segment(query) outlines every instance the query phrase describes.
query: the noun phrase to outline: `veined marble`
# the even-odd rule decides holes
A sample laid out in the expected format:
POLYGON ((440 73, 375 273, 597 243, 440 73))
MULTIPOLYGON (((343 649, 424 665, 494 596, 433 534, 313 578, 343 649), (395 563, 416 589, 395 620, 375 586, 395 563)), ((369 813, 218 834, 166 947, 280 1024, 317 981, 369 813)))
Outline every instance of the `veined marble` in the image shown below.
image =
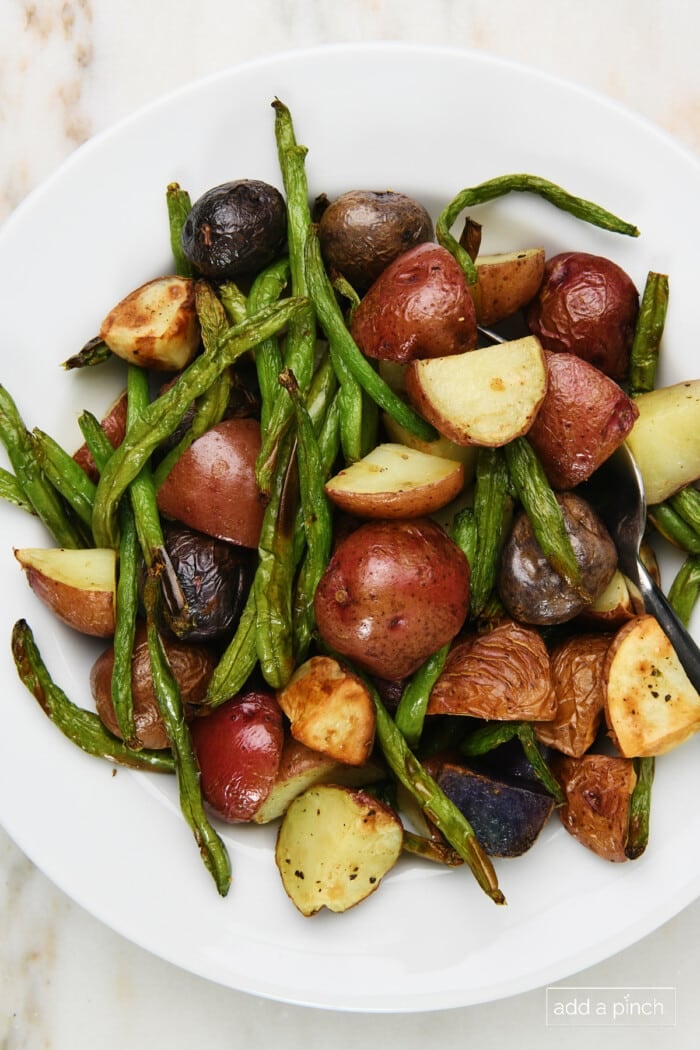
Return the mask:
MULTIPOLYGON (((148 101, 196 77, 272 52, 332 42, 376 39, 445 44, 485 50, 564 76, 608 95, 667 130, 692 150, 700 151, 700 9, 685 0, 587 0, 543 0, 533 5, 511 0, 301 0, 183 0, 177 3, 153 0, 0 0, 0 221, 79 144, 148 101)), ((561 1033, 545 1026, 544 991, 532 992, 504 1002, 448 1012, 405 1017, 337 1015, 273 1003, 215 986, 164 963, 112 933, 53 887, 0 830, 0 1046, 5 1050, 78 1050, 154 1047, 263 1050, 275 1045, 312 1050, 330 1045, 339 1050, 370 1040, 411 1050, 445 1041, 458 1045, 542 1047, 561 1043, 561 1033)), ((678 1025, 665 1031, 665 1046, 694 1048, 700 1024, 697 978, 700 971, 700 901, 632 948, 568 981, 585 986, 674 986, 678 993, 678 1025)), ((657 1045, 649 1029, 597 1029, 598 1045, 620 1047, 657 1045)), ((589 1031, 569 1028, 566 1046, 588 1045, 589 1031)))

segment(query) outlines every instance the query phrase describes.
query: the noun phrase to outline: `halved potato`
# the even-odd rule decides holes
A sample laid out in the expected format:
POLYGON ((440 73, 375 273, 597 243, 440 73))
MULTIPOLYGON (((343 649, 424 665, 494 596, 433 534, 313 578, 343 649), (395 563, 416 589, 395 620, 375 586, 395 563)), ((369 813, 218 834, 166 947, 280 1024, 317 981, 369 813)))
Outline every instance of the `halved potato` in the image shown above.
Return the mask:
POLYGON ((22 567, 32 591, 65 623, 82 633, 98 637, 111 637, 115 631, 116 551, 104 548, 79 549, 51 548, 21 548, 14 551, 15 557, 22 567))
POLYGON ((358 788, 374 783, 386 777, 387 771, 381 762, 372 758, 361 766, 352 766, 341 763, 327 755, 309 748, 289 735, 284 744, 275 781, 267 797, 253 817, 255 823, 264 824, 275 820, 284 814, 293 800, 309 788, 322 782, 358 788))
POLYGON ((309 789, 291 803, 281 823, 276 844, 275 858, 286 892, 299 911, 308 917, 325 907, 334 912, 343 912, 360 902, 376 890, 384 876, 393 868, 402 852, 403 828, 395 812, 364 791, 331 784, 320 784, 309 789))
POLYGON ((489 325, 509 317, 523 307, 536 295, 543 278, 545 263, 545 253, 543 248, 537 247, 512 252, 478 256, 475 260, 478 276, 476 286, 469 286, 474 300, 478 324, 489 325))
POLYGON ((138 366, 163 371, 179 371, 191 361, 198 349, 200 340, 200 328, 195 305, 195 285, 192 279, 176 276, 166 276, 152 280, 132 291, 111 310, 102 322, 99 335, 114 354, 138 366))
POLYGON ((459 494, 464 485, 464 467, 458 460, 442 457, 397 443, 384 443, 377 446, 366 456, 343 469, 326 483, 325 490, 330 500, 341 509, 359 517, 382 518, 410 518, 428 515, 445 506, 459 494))
POLYGON ((477 446, 459 445, 444 436, 440 435, 429 441, 422 439, 409 431, 387 413, 382 413, 382 422, 387 435, 391 441, 433 455, 462 462, 464 472, 464 486, 473 480, 476 466, 477 446))
POLYGON ((285 687, 278 691, 277 697, 279 705, 290 720, 290 730, 293 737, 307 746, 345 764, 359 766, 368 760, 373 746, 375 727, 375 709, 370 693, 360 678, 345 669, 332 657, 314 656, 298 667, 285 687))
POLYGON ((656 389, 637 397, 634 402, 640 413, 626 441, 637 462, 643 477, 648 504, 660 503, 686 485, 700 479, 700 378, 656 389))
POLYGON ((603 666, 613 634, 591 632, 566 638, 552 649, 550 656, 552 680, 557 702, 554 716, 551 720, 534 723, 534 732, 540 743, 574 757, 584 754, 593 744, 603 717, 605 699, 603 666))
POLYGON ((631 620, 618 631, 609 648, 604 667, 606 694, 606 720, 611 736, 622 755, 629 757, 659 756, 679 745, 700 729, 700 697, 688 678, 670 642, 655 618, 649 615, 642 615, 631 620))
POLYGON ((637 779, 632 761, 626 758, 590 753, 577 758, 563 757, 553 762, 553 770, 565 793, 566 803, 558 810, 563 827, 583 845, 608 861, 623 862, 627 860, 626 847, 629 835, 629 813, 630 801, 637 779))
POLYGON ((544 353, 538 339, 532 335, 519 339, 446 357, 414 360, 407 367, 405 379, 409 398, 420 413, 442 434, 458 444, 464 445, 501 446, 528 431, 546 394, 548 378, 544 353))

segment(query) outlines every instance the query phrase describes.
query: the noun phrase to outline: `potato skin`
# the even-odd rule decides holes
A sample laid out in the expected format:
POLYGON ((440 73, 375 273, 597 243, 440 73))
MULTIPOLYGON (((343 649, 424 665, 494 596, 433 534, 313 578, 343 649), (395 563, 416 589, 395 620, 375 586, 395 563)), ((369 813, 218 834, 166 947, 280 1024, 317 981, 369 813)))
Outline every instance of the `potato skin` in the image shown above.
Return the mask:
POLYGON ((605 695, 603 671, 605 660, 613 635, 606 633, 592 633, 572 636, 555 646, 549 656, 553 685, 557 703, 553 719, 534 724, 535 734, 540 743, 572 757, 580 757, 592 746, 603 718, 605 703, 605 695))
POLYGON ((628 373, 630 352, 639 305, 638 292, 631 279, 622 268, 607 258, 589 253, 572 251, 557 254, 547 261, 540 290, 526 310, 526 320, 531 332, 539 337, 545 348, 555 352, 570 352, 585 359, 615 380, 623 380, 628 373))
POLYGON ((586 754, 580 758, 562 757, 553 761, 552 768, 566 795, 566 802, 558 811, 563 825, 568 832, 586 847, 609 862, 625 862, 628 858, 625 852, 628 836, 629 809, 630 797, 636 782, 636 776, 631 759, 601 754, 586 754))
POLYGON ((566 622, 582 612, 609 583, 617 566, 617 554, 615 546, 603 523, 587 502, 573 492, 557 494, 574 552, 580 568, 586 594, 579 594, 550 566, 534 536, 530 522, 524 510, 517 514, 500 559, 498 575, 498 589, 503 603, 514 618, 524 623, 543 625, 566 622))
POLYGON ((351 324, 351 333, 362 352, 370 358, 389 360, 404 364, 419 357, 441 357, 476 348, 477 333, 475 308, 462 270, 449 252, 439 245, 426 243, 416 246, 395 259, 374 282, 355 311, 351 324))
POLYGON ((319 221, 318 231, 323 257, 327 267, 342 274, 360 294, 364 293, 391 262, 414 245, 433 240, 434 230, 430 215, 420 203, 401 193, 389 190, 383 191, 351 190, 338 197, 326 207, 319 221))
POLYGON ((594 366, 573 354, 545 351, 548 380, 547 392, 528 434, 528 438, 539 458, 551 484, 555 489, 568 490, 587 480, 626 438, 639 414, 639 409, 619 385, 594 366))
MULTIPOLYGON (((138 623, 132 661, 132 684, 136 732, 144 747, 155 749, 166 749, 169 743, 153 688, 145 626, 138 623)), ((175 677, 179 685, 187 713, 204 702, 209 681, 217 662, 217 656, 204 645, 186 644, 163 639, 166 652, 175 677)), ((109 730, 121 739, 111 698, 111 681, 114 662, 114 649, 111 644, 96 660, 91 669, 90 684, 98 715, 109 730)))
POLYGON ((427 656, 455 637, 466 619, 469 601, 469 567, 466 558, 441 527, 427 518, 402 521, 371 521, 359 527, 339 543, 319 583, 315 597, 315 613, 317 626, 323 640, 337 652, 355 661, 361 668, 384 679, 400 679, 414 672, 427 656))

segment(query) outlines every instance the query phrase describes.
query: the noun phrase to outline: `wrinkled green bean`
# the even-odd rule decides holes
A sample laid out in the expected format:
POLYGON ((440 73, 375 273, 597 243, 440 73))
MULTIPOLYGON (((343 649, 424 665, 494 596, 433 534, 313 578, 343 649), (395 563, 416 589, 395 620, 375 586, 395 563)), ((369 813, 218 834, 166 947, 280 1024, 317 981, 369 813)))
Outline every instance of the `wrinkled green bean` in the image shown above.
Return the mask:
POLYGON ((655 771, 655 757, 634 758, 634 766, 637 778, 630 800, 630 804, 628 820, 628 834, 624 852, 626 857, 630 860, 635 860, 644 852, 648 843, 650 827, 651 793, 655 771))
POLYGON ((629 392, 632 397, 651 391, 655 386, 660 347, 664 329, 668 305, 669 291, 668 276, 649 271, 645 284, 640 304, 630 356, 629 377, 629 392))
POLYGON ((181 238, 182 230, 191 208, 191 199, 189 193, 181 188, 177 181, 168 185, 166 189, 166 202, 169 222, 170 242, 177 276, 192 277, 192 267, 183 250, 181 238))

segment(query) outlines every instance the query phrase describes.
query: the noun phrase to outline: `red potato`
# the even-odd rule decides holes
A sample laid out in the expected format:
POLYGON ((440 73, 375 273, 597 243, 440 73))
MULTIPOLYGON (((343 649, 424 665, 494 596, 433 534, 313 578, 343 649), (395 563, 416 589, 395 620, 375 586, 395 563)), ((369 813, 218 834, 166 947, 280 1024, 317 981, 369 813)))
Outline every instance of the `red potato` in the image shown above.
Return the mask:
POLYGON ((528 439, 535 450, 552 486, 560 490, 570 489, 583 482, 621 445, 632 429, 640 412, 635 403, 616 383, 597 368, 574 354, 545 352, 548 377, 547 392, 528 433, 528 439))
POLYGON ((445 356, 473 349, 477 342, 476 312, 463 272, 451 254, 439 245, 425 242, 402 254, 382 272, 361 301, 352 319, 351 332, 360 349, 367 357, 404 363, 417 358, 445 356))
POLYGON ((585 359, 615 380, 623 380, 628 372, 629 358, 639 306, 638 292, 631 279, 619 266, 607 258, 583 252, 562 252, 546 262, 543 280, 538 293, 527 308, 526 319, 531 332, 538 336, 544 348, 556 352, 570 352, 585 359))
MULTIPOLYGON (((111 406, 105 416, 101 419, 100 424, 113 448, 117 448, 123 440, 126 428, 127 406, 127 394, 124 390, 111 406)), ((99 474, 92 455, 85 441, 73 454, 73 458, 95 484, 99 479, 99 474)))
POLYGON ((265 692, 252 691, 233 698, 204 716, 193 720, 190 727, 193 746, 200 769, 200 783, 205 802, 222 819, 231 823, 251 821, 267 798, 276 780, 284 742, 282 712, 274 696, 265 692))
POLYGON ((543 248, 532 248, 508 253, 476 256, 475 263, 478 277, 475 285, 469 287, 475 303, 478 324, 489 326, 510 317, 528 303, 538 291, 544 274, 545 254, 543 248))
POLYGON ((115 598, 117 582, 117 553, 111 549, 21 548, 14 551, 15 557, 24 570, 28 584, 37 597, 60 619, 74 629, 91 636, 109 638, 115 633, 115 598))
POLYGON ((205 534, 250 548, 257 548, 264 509, 256 480, 255 465, 261 443, 259 422, 249 418, 232 418, 223 421, 197 439, 176 463, 159 489, 157 496, 158 507, 163 514, 205 534))
POLYGON ((363 669, 384 679, 400 679, 414 672, 430 654, 455 637, 465 621, 469 603, 469 565, 464 555, 440 526, 428 519, 415 519, 408 521, 371 521, 355 530, 339 543, 319 583, 315 597, 316 623, 322 639, 335 651, 353 660, 363 669))

